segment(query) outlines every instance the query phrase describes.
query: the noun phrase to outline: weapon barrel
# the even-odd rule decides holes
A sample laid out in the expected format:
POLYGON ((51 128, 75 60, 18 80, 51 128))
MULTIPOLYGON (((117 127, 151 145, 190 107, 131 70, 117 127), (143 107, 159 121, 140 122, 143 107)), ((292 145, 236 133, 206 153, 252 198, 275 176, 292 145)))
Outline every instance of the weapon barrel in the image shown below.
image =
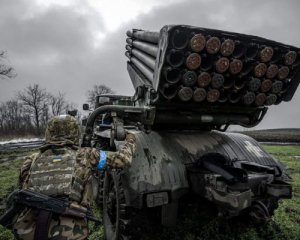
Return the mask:
POLYGON ((265 102, 267 98, 267 96, 263 93, 259 93, 258 95, 257 93, 255 100, 255 104, 258 106, 262 106, 265 102))
POLYGON ((178 29, 176 30, 175 30, 172 37, 171 38, 172 43, 175 48, 178 49, 184 49, 187 45, 189 41, 188 37, 185 31, 183 31, 178 29))
POLYGON ((142 62, 153 70, 155 69, 155 59, 152 57, 136 49, 132 49, 131 51, 132 55, 133 55, 142 62))
POLYGON ((228 77, 224 79, 224 81, 223 88, 226 89, 230 89, 234 84, 234 78, 232 78, 228 77))
POLYGON ((261 80, 257 78, 253 78, 248 82, 248 86, 249 90, 255 92, 260 89, 261 85, 261 80))
POLYGON ((276 94, 280 92, 282 90, 283 86, 283 85, 282 81, 278 81, 278 80, 274 82, 272 86, 272 93, 276 94))
POLYGON ((265 104, 269 106, 275 104, 276 100, 277 100, 277 96, 274 94, 270 94, 269 96, 268 94, 265 104))
POLYGON ((235 47, 232 55, 234 56, 232 57, 239 58, 245 54, 247 49, 245 45, 246 44, 244 44, 239 41, 235 41, 235 47))
POLYGON ((205 89, 203 88, 196 88, 193 95, 193 100, 196 102, 201 102, 205 100, 206 99, 206 95, 207 93, 205 89))
POLYGON ((260 60, 263 62, 267 62, 271 60, 273 56, 274 52, 274 49, 271 47, 267 47, 267 46, 265 47, 261 50, 259 54, 260 56, 260 60))
POLYGON ((229 100, 231 103, 235 103, 239 102, 241 98, 241 94, 238 92, 232 92, 229 96, 229 100))
POLYGON ((186 71, 183 76, 182 78, 182 82, 184 86, 191 87, 195 85, 197 81, 198 76, 197 75, 194 71, 186 71))
POLYGON ((265 81, 262 81, 260 89, 261 92, 265 93, 269 91, 271 89, 273 84, 271 80, 267 79, 263 80, 265 81))
POLYGON ((256 96, 254 92, 246 92, 242 97, 242 99, 245 105, 251 105, 255 100, 256 96))
POLYGON ((153 70, 152 72, 150 68, 145 65, 145 64, 135 57, 131 56, 129 52, 127 52, 129 51, 125 52, 125 54, 130 60, 134 65, 135 66, 143 73, 146 78, 152 82, 153 80, 153 70))
POLYGON ((184 60, 184 55, 182 51, 173 49, 168 53, 167 58, 167 60, 169 64, 173 67, 179 67, 183 64, 184 60))
POLYGON ((205 72, 201 72, 198 77, 197 82, 199 87, 207 87, 211 82, 211 77, 209 73, 205 72))
POLYGON ((234 88, 237 90, 239 90, 245 87, 246 84, 245 79, 241 78, 236 78, 234 81, 234 88))
POLYGON ((226 90, 222 89, 221 91, 220 89, 220 95, 218 101, 221 103, 223 103, 227 101, 228 99, 228 92, 226 90))
POLYGON ((203 71, 207 71, 211 69, 213 66, 213 59, 211 55, 205 54, 201 54, 201 66, 200 66, 203 71))
POLYGON ((160 91, 164 98, 168 99, 168 100, 172 99, 176 97, 177 93, 178 90, 176 85, 174 85, 166 83, 166 84, 163 85, 160 89, 160 91))
POLYGON ((131 38, 127 38, 126 41, 128 44, 154 57, 156 57, 158 52, 158 46, 150 43, 144 42, 137 40, 132 40, 131 38))
POLYGON ((179 90, 178 95, 179 99, 184 102, 191 100, 193 96, 193 92, 192 88, 188 87, 183 87, 179 90))
POLYGON ((128 62, 127 65, 127 69, 132 82, 135 90, 137 88, 140 86, 147 86, 152 85, 152 82, 145 77, 131 62, 128 62))
POLYGON ((258 53, 258 48, 259 48, 258 44, 251 43, 248 47, 245 55, 246 55, 247 58, 252 59, 250 58, 255 58, 258 53))
POLYGON ((159 40, 159 32, 155 32, 140 30, 131 30, 127 31, 127 36, 130 37, 135 38, 140 40, 149 42, 157 44, 159 40))
POLYGON ((222 74, 214 73, 216 74, 213 74, 211 82, 211 86, 214 88, 218 89, 222 87, 224 83, 224 78, 222 74))
POLYGON ((166 67, 165 69, 164 67, 164 74, 167 82, 171 83, 172 84, 179 82, 181 78, 181 71, 179 69, 170 67, 166 67))
POLYGON ((207 101, 211 103, 218 101, 218 100, 220 96, 220 92, 216 89, 212 89, 208 91, 207 94, 207 101))

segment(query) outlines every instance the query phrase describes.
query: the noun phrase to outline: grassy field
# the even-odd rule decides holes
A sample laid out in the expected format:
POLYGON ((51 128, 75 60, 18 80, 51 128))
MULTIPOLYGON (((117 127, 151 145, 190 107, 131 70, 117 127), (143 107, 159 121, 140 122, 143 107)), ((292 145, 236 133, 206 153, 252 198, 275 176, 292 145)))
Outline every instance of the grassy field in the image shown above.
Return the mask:
MULTIPOLYGON (((265 239, 284 240, 295 240, 300 239, 300 158, 296 157, 300 155, 300 146, 269 146, 265 145, 264 148, 276 158, 288 166, 288 173, 293 179, 293 199, 281 201, 271 221, 267 223, 259 224, 248 221, 243 221, 239 218, 225 221, 220 219, 210 217, 200 205, 197 210, 192 206, 183 206, 184 211, 179 220, 176 228, 172 229, 155 229, 152 234, 144 239, 155 239, 194 240, 210 239, 223 240, 261 240, 265 239)), ((16 187, 18 175, 18 170, 22 162, 19 159, 18 161, 6 162, 0 164, 0 199, 3 199, 12 190, 16 187)), ((103 239, 103 228, 96 228, 92 223, 90 226, 91 231, 90 240, 98 240, 103 239)), ((14 239, 10 231, 0 226, 0 240, 14 239)), ((10 153, 10 156, 17 156, 23 153, 10 153)), ((6 154, 2 154, 0 158, 4 158, 6 154)))
POLYGON ((300 129, 298 128, 287 128, 283 129, 275 129, 255 130, 249 130, 241 132, 252 137, 258 141, 265 142, 281 142, 300 143, 300 129))

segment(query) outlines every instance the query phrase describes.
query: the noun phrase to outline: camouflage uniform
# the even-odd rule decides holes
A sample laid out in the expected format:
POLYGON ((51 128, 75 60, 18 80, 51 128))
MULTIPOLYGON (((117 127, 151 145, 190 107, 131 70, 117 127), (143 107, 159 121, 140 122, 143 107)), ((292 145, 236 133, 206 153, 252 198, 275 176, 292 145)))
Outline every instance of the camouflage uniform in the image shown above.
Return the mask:
POLYGON ((107 152, 107 156, 106 163, 108 167, 115 168, 122 168, 130 166, 132 161, 132 158, 136 150, 136 139, 133 133, 127 133, 125 142, 124 144, 118 152, 107 152))
MULTIPOLYGON (((41 151, 34 154, 25 161, 20 171, 19 184, 20 188, 30 189, 46 195, 57 197, 63 197, 85 207, 89 208, 92 201, 92 191, 91 180, 93 172, 96 168, 99 160, 99 151, 94 148, 78 148, 79 143, 80 131, 76 119, 70 116, 59 116, 52 119, 48 124, 45 135, 46 143, 41 147, 41 151)), ((49 225, 48 238, 54 240, 75 240, 86 239, 88 235, 87 221, 80 219, 75 219, 64 216, 57 216, 53 215, 49 225)), ((30 240, 34 239, 38 212, 32 209, 28 209, 20 214, 14 226, 14 231, 18 239, 30 240)), ((109 152, 106 163, 108 167, 122 167, 130 165, 135 149, 135 138, 133 134, 127 134, 127 139, 119 152, 109 152)))

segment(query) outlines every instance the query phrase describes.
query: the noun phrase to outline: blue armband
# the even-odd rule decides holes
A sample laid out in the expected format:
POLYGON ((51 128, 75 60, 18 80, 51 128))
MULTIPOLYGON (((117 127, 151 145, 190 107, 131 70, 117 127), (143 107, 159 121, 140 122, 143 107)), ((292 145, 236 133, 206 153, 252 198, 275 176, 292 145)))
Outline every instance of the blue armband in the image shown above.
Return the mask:
POLYGON ((103 170, 106 164, 107 154, 107 152, 105 151, 100 150, 100 157, 98 165, 98 169, 101 170, 103 170))

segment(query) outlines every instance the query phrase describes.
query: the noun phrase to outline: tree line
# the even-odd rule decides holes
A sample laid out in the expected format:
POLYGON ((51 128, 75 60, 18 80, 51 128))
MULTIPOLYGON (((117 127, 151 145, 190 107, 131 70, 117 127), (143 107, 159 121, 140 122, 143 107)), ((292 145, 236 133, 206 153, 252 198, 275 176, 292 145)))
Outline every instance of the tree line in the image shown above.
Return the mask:
MULTIPOLYGON (((64 93, 60 92, 53 94, 48 91, 37 84, 27 86, 23 91, 17 92, 13 99, 0 103, 0 136, 6 137, 11 136, 23 136, 30 135, 41 136, 45 129, 48 121, 54 116, 62 114, 66 114, 70 111, 77 112, 77 106, 66 99, 64 93)), ((6 54, 4 51, 0 51, 0 79, 8 79, 16 77, 15 69, 9 65, 7 61, 6 54)), ((95 106, 95 100, 97 95, 109 93, 114 93, 109 87, 99 84, 94 86, 86 93, 87 101, 91 107, 95 106)))
POLYGON ((65 98, 64 94, 60 92, 55 95, 46 91, 46 89, 41 88, 38 84, 34 84, 25 88, 23 91, 19 91, 13 99, 0 104, 0 135, 6 136, 10 135, 14 136, 31 135, 40 135, 45 129, 47 123, 51 117, 56 115, 65 114, 70 110, 72 110, 76 108, 75 104, 68 102, 65 98))
MULTIPOLYGON (((78 110, 76 104, 70 102, 65 98, 65 94, 61 92, 54 94, 48 92, 37 84, 27 86, 24 90, 17 92, 13 100, 0 103, 0 136, 23 136, 30 135, 39 136, 43 135, 45 129, 48 121, 54 116, 62 114, 66 114, 70 111, 78 110)), ((108 87, 104 85, 95 85, 86 93, 87 101, 91 106, 94 106, 96 96, 101 94, 110 93, 114 92, 108 87)))

